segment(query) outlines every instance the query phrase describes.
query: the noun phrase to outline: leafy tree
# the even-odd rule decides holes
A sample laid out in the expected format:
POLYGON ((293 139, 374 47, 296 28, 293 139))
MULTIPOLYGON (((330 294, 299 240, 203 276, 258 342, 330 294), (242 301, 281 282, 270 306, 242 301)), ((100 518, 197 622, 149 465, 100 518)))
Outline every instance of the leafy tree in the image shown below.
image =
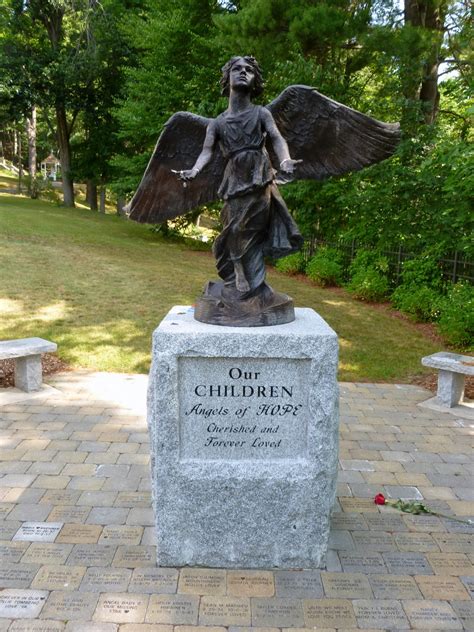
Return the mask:
MULTIPOLYGON (((55 134, 61 163, 64 203, 69 206, 74 206, 72 136, 81 114, 90 105, 96 92, 98 71, 104 71, 104 63, 98 64, 98 58, 107 56, 96 45, 97 40, 91 36, 94 29, 115 2, 108 0, 101 3, 94 0, 4 0, 0 30, 2 34, 0 62, 9 79, 2 88, 2 97, 10 100, 11 108, 17 104, 24 110, 35 105, 41 108, 41 114, 55 134)), ((110 31, 106 42, 111 43, 113 35, 110 31)), ((101 124, 99 117, 95 121, 95 129, 101 124)), ((101 109, 111 105, 110 99, 101 109)), ((117 48, 110 53, 117 57, 117 48)))
POLYGON ((289 3, 282 0, 243 0, 233 11, 217 20, 222 40, 227 46, 252 52, 261 57, 269 78, 268 91, 271 98, 289 83, 306 83, 345 103, 384 120, 402 120, 405 141, 394 158, 364 171, 324 182, 295 183, 286 187, 285 196, 303 232, 331 240, 342 238, 381 247, 402 243, 408 249, 418 250, 439 243, 444 250, 471 249, 473 173, 470 122, 473 101, 469 101, 469 84, 472 56, 466 45, 472 32, 468 2, 445 0, 406 0, 404 7, 392 0, 373 0, 362 2, 299 0, 289 3), (439 77, 446 69, 455 70, 455 77, 439 85, 439 77))
POLYGON ((372 50, 366 45, 371 36, 371 14, 372 2, 363 0, 302 0, 242 0, 239 9, 228 13, 217 19, 223 45, 230 51, 248 51, 257 56, 265 69, 269 78, 268 93, 272 96, 291 83, 304 83, 315 86, 326 94, 340 99, 350 93, 353 76, 370 62, 372 50))
POLYGON ((215 116, 224 102, 219 100, 219 68, 225 60, 225 54, 219 51, 213 39, 214 28, 213 15, 224 10, 217 0, 184 0, 179 3, 169 0, 162 0, 158 3, 151 0, 146 0, 142 12, 132 15, 125 21, 123 28, 131 47, 135 52, 135 64, 127 70, 124 91, 125 95, 119 102, 116 112, 120 125, 119 138, 124 148, 113 159, 116 177, 114 187, 119 194, 130 194, 136 187, 142 175, 153 148, 166 120, 176 111, 187 110, 209 116, 215 116))
POLYGON ((122 93, 124 77, 124 68, 132 56, 132 52, 121 28, 121 24, 127 11, 131 9, 139 9, 141 3, 137 0, 131 2, 127 0, 107 0, 102 3, 94 3, 93 10, 90 14, 87 30, 88 48, 93 61, 94 73, 84 97, 83 109, 79 117, 79 130, 72 142, 74 158, 74 175, 88 183, 88 201, 92 209, 97 210, 97 186, 106 184, 114 173, 110 163, 111 158, 121 147, 117 136, 118 122, 115 116, 115 101, 122 93))

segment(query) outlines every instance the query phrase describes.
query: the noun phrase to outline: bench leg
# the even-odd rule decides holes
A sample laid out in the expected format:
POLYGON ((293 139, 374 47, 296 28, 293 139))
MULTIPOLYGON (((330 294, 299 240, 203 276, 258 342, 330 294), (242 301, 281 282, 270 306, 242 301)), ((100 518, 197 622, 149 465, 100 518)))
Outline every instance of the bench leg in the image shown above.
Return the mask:
POLYGON ((31 392, 40 390, 42 385, 42 372, 41 355, 34 355, 21 358, 17 358, 15 365, 15 386, 20 389, 26 392, 31 392))
POLYGON ((462 402, 464 394, 464 375, 444 370, 439 370, 437 397, 441 404, 450 408, 455 406, 462 402))

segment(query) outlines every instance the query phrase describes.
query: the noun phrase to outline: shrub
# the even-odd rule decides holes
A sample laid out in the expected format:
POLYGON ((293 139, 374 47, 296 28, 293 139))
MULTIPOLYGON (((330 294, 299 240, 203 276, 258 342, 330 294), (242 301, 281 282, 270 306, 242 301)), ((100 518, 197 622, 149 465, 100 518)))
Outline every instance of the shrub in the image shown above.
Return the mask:
POLYGON ((354 275, 347 287, 347 288, 353 295, 357 299, 373 302, 381 301, 386 297, 388 290, 388 278, 373 267, 371 267, 364 270, 361 270, 354 275))
POLYGON ((413 316, 416 321, 423 322, 431 322, 437 320, 440 314, 440 303, 442 299, 445 284, 443 280, 442 271, 438 261, 441 253, 432 248, 413 259, 403 262, 401 277, 401 283, 394 291, 391 298, 395 307, 413 316))
POLYGON ((356 255, 349 267, 349 273, 351 277, 358 273, 358 272, 372 268, 376 269, 379 273, 386 274, 388 271, 388 259, 377 250, 368 250, 362 249, 357 251, 356 255))
POLYGON ((472 349, 474 342, 474 287, 466 283, 458 283, 452 286, 447 295, 442 301, 440 305, 441 313, 438 324, 440 332, 446 339, 451 344, 467 349, 472 349))
POLYGON ((412 259, 403 262, 402 266, 401 281, 400 287, 414 287, 418 288, 423 287, 431 288, 442 292, 444 285, 442 270, 438 261, 441 256, 441 252, 431 249, 412 259))
POLYGON ((61 198, 59 190, 54 188, 52 181, 48 178, 43 177, 42 175, 39 175, 33 179, 28 175, 25 179, 28 190, 32 198, 35 199, 40 198, 60 205, 61 198))
POLYGON ((290 275, 294 275, 303 272, 304 270, 305 263, 303 254, 300 252, 296 252, 298 253, 291 254, 285 257, 278 259, 275 264, 276 269, 282 272, 290 275))
POLYGON ((306 267, 306 273, 308 277, 318 285, 323 287, 328 286, 332 286, 340 284, 343 272, 340 253, 335 249, 327 247, 321 247, 308 263, 306 267))
POLYGON ((437 320, 440 314, 440 303, 442 299, 442 295, 435 290, 429 287, 421 287, 401 285, 394 292, 391 297, 393 305, 398 309, 413 316, 414 320, 418 322, 432 322, 437 320))
POLYGON ((359 250, 349 268, 349 272, 351 279, 346 288, 358 299, 374 302, 382 300, 386 297, 388 291, 389 283, 387 275, 388 269, 388 259, 375 250, 359 250))

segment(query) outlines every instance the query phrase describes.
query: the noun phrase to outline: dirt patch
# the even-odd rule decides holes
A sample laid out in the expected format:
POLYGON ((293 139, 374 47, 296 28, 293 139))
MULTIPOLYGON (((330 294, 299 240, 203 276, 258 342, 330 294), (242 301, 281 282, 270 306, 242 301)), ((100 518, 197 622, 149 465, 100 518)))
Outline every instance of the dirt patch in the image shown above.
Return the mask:
MULTIPOLYGON (((438 373, 431 374, 415 376, 410 380, 411 383, 422 387, 427 389, 434 393, 437 391, 437 387, 438 373)), ((469 399, 474 400, 474 376, 465 376, 465 398, 469 399)))
POLYGON ((390 317, 401 320, 420 333, 425 337, 445 348, 449 347, 440 335, 438 334, 436 326, 432 323, 426 323, 416 322, 408 315, 395 309, 388 301, 384 303, 369 303, 372 308, 383 312, 390 317))
MULTIPOLYGON (((46 353, 42 355, 42 360, 43 376, 51 375, 60 371, 71 370, 71 367, 61 360, 55 355, 46 353)), ((14 372, 15 360, 10 359, 8 360, 0 360, 0 387, 9 387, 14 386, 14 372)))

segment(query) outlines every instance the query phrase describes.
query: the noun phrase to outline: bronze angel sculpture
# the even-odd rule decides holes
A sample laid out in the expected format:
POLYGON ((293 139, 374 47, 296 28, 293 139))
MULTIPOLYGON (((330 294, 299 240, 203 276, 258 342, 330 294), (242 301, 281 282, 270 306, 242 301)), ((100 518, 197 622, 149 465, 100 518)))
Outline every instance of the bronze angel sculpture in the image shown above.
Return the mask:
POLYGON ((220 282, 208 282, 195 307, 195 319, 217 325, 250 326, 282 324, 295 320, 292 298, 274 291, 265 281, 264 257, 280 258, 301 248, 303 239, 279 192, 277 185, 297 179, 322 179, 360 169, 392 156, 399 141, 399 125, 382 123, 326 97, 309 86, 291 85, 266 107, 252 104, 251 98, 264 91, 261 70, 253 56, 232 57, 222 70, 222 93, 230 98, 228 108, 214 120, 185 112, 176 113, 166 123, 141 182, 128 207, 129 217, 138 222, 159 223, 221 198, 224 202, 221 214, 223 228, 213 246, 220 282))

